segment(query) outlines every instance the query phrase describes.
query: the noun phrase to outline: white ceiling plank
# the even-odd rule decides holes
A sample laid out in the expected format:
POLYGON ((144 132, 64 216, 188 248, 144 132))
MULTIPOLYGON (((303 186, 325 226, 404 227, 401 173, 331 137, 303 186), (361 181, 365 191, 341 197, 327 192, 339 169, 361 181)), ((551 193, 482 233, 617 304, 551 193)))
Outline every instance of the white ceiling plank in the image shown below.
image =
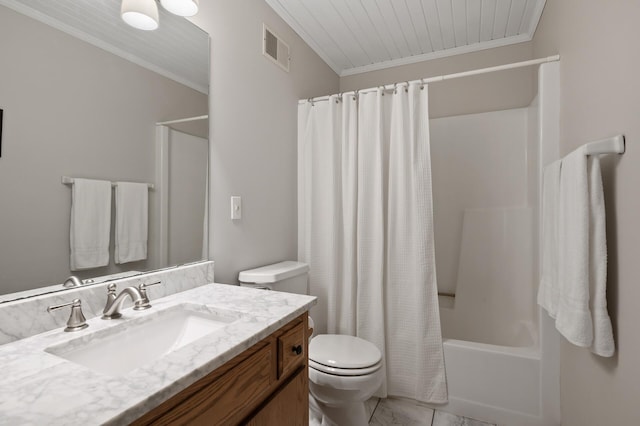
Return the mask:
POLYGON ((481 8, 482 2, 479 0, 467 0, 467 40, 469 44, 474 44, 480 42, 480 26, 481 8))
POLYGON ((424 16, 428 27, 432 45, 434 51, 439 51, 444 49, 444 43, 438 15, 438 9, 436 4, 436 0, 422 0, 422 6, 424 10, 424 16))
POLYGON ((361 66, 371 63, 371 60, 353 33, 349 24, 348 17, 341 15, 337 9, 332 5, 331 1, 326 1, 320 2, 313 0, 302 0, 303 4, 307 9, 316 19, 318 23, 331 38, 339 41, 340 48, 349 59, 353 66, 361 66))
POLYGON ((520 27, 522 22, 527 0, 512 0, 512 2, 506 30, 506 36, 509 37, 519 34, 520 27))
POLYGON ((530 40, 538 24, 546 0, 265 0, 340 76, 380 69, 522 42, 530 40))
POLYGON ((430 49, 426 50, 423 47, 425 40, 420 41, 418 37, 425 37, 424 22, 422 15, 414 17, 412 16, 406 0, 389 3, 392 5, 400 24, 400 28, 403 32, 409 48, 411 56, 425 53, 426 51, 430 51, 430 49), (421 32, 420 36, 418 34, 419 30, 421 32))
POLYGON ((430 29, 428 27, 422 0, 405 0, 406 6, 412 22, 420 47, 422 53, 428 53, 433 51, 434 49, 431 39, 430 29))
POLYGON ((391 59, 389 55, 384 53, 385 49, 379 37, 376 33, 359 2, 352 1, 348 2, 340 0, 330 0, 332 4, 347 23, 355 38, 364 51, 370 64, 380 60, 381 56, 385 60, 391 59))
POLYGON ((467 11, 466 0, 451 0, 452 12, 452 16, 454 28, 456 46, 468 45, 467 28, 467 11))
POLYGON ((296 20, 300 26, 306 29, 312 36, 316 42, 326 53, 341 70, 353 67, 353 64, 341 48, 338 41, 332 38, 320 24, 316 18, 310 12, 300 0, 279 0, 282 5, 287 9, 296 20))
POLYGON ((446 49, 456 47, 456 43, 452 12, 452 5, 450 0, 436 0, 436 4, 438 13, 438 17, 440 21, 440 27, 442 35, 444 48, 446 49))
POLYGON ((379 7, 375 0, 359 0, 368 18, 375 29, 391 58, 391 59, 395 59, 403 57, 399 46, 389 30, 389 24, 387 23, 388 17, 383 16, 379 7))
POLYGON ((498 0, 496 8, 493 30, 492 38, 496 39, 505 37, 512 1, 513 0, 498 0))
POLYGON ((395 0, 395 7, 391 0, 374 0, 384 18, 384 24, 393 38, 402 58, 403 57, 412 56, 412 52, 407 35, 407 32, 412 31, 411 21, 401 21, 398 15, 397 10, 403 2, 398 0, 395 0))
POLYGON ((496 10, 497 0, 481 0, 481 25, 480 38, 481 42, 485 42, 489 41, 493 39, 493 31, 495 19, 495 14, 496 10))
POLYGON ((546 0, 527 0, 524 15, 519 33, 522 34, 526 33, 533 37, 534 33, 539 21, 546 2, 546 0))

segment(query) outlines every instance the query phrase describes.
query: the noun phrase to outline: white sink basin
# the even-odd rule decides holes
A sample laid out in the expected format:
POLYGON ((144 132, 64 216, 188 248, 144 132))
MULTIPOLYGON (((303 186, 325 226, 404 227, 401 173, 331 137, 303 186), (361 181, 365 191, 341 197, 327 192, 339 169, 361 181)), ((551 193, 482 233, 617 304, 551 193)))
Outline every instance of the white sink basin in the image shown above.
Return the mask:
POLYGON ((221 313, 206 310, 205 306, 195 305, 178 305, 139 319, 133 319, 112 328, 102 330, 72 341, 45 349, 50 353, 89 368, 95 371, 115 376, 119 376, 147 364, 200 338, 223 328, 240 318, 239 314, 228 312, 221 313))

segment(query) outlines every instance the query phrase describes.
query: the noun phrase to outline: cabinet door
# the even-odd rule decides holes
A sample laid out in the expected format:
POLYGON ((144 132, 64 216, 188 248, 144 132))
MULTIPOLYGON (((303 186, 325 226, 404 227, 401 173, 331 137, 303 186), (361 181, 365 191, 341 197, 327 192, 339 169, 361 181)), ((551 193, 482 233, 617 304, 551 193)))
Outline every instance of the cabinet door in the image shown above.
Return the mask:
POLYGON ((280 388, 260 411, 246 423, 250 426, 306 426, 309 424, 308 395, 308 381, 306 368, 302 367, 289 379, 287 383, 280 388))

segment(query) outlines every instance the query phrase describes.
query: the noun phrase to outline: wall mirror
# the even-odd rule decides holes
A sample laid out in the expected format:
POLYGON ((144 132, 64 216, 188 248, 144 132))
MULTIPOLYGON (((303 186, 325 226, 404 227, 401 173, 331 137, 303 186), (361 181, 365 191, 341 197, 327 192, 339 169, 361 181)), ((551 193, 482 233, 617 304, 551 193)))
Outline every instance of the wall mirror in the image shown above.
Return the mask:
POLYGON ((0 107, 3 111, 3 140, 0 170, 0 302, 53 291, 65 291, 61 284, 72 274, 88 282, 100 282, 117 277, 206 259, 206 227, 208 137, 209 35, 189 21, 166 12, 160 8, 160 28, 154 31, 135 30, 121 20, 119 0, 0 0, 0 107), (79 271, 70 271, 70 236, 71 185, 61 182, 64 177, 153 183, 155 188, 149 192, 148 256, 146 260, 120 264, 114 264, 114 197, 112 203, 109 266, 79 271), (178 119, 202 116, 206 118, 176 123, 178 119))

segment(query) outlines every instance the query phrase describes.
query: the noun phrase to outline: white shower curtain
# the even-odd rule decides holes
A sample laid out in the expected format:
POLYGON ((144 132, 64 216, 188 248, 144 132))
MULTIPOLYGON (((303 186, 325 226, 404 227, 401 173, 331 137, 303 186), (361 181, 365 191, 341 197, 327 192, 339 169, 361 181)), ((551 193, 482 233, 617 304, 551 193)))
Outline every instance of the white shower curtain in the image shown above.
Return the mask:
POLYGON ((436 283, 433 231, 427 86, 400 84, 394 94, 373 90, 354 95, 332 96, 329 101, 300 104, 298 117, 299 205, 299 259, 310 264, 310 291, 320 299, 313 313, 318 330, 359 336, 374 343, 383 354, 387 376, 378 396, 394 395, 434 403, 446 402, 447 397, 436 283))

